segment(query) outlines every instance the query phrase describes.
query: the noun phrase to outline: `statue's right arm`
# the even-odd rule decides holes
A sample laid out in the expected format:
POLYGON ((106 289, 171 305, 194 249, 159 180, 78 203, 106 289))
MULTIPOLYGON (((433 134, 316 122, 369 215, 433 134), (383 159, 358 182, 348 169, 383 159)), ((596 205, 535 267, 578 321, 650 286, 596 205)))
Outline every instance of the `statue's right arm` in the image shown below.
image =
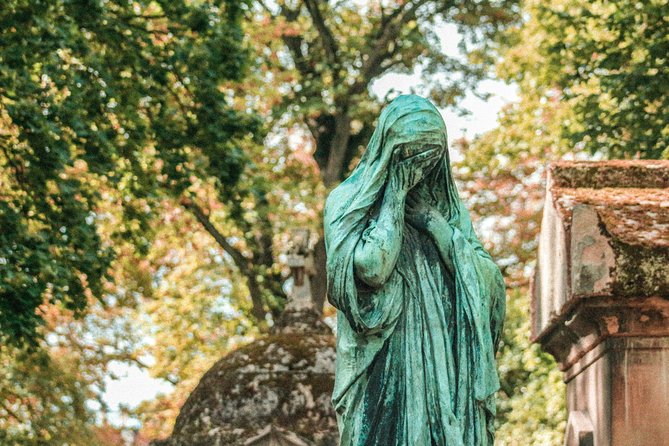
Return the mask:
POLYGON ((395 267, 400 251, 403 235, 406 193, 403 187, 391 178, 386 189, 378 218, 375 226, 365 231, 365 236, 360 239, 354 251, 354 271, 358 280, 373 288, 379 288, 387 281, 395 267))

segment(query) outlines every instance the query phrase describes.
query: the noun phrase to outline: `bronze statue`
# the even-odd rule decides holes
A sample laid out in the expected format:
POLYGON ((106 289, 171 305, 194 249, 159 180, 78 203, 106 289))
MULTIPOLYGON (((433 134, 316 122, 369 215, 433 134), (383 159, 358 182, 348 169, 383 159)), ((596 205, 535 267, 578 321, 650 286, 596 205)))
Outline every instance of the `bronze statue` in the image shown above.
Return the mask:
POLYGON ((457 446, 492 445, 494 440, 495 393, 499 387, 495 358, 505 311, 505 286, 501 273, 474 233, 468 212, 460 199, 451 173, 445 124, 437 109, 426 99, 413 95, 403 95, 394 100, 382 111, 376 131, 358 165, 348 178, 328 195, 324 216, 327 253, 328 298, 337 309, 337 365, 333 401, 337 414, 342 446, 457 446))

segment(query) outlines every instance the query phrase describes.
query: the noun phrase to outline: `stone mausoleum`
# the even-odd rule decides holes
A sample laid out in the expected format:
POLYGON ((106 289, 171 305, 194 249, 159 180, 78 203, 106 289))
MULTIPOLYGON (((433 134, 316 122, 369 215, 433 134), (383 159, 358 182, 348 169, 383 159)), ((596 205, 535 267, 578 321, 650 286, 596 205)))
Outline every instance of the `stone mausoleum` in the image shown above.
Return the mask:
POLYGON ((546 195, 536 273, 533 283, 532 338, 557 359, 567 385, 568 423, 565 446, 669 446, 669 161, 610 161, 606 162, 558 162, 548 168, 546 195))

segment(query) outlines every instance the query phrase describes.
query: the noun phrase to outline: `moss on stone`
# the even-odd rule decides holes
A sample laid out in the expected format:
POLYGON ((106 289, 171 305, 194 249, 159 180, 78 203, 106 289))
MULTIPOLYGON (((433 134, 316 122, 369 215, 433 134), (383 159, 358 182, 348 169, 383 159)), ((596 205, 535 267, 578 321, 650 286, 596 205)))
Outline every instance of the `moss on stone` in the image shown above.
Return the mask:
POLYGON ((638 246, 656 247, 660 246, 669 247, 669 189, 641 188, 603 188, 599 189, 585 188, 565 188, 553 187, 552 193, 555 200, 554 204, 560 216, 565 229, 569 229, 572 210, 577 204, 586 204, 594 207, 603 223, 613 238, 629 245, 638 246))
POLYGON ((622 188, 669 188, 669 161, 663 160, 612 160, 591 162, 577 161, 564 161, 553 163, 549 167, 554 187, 571 188, 605 188, 609 187, 622 188))

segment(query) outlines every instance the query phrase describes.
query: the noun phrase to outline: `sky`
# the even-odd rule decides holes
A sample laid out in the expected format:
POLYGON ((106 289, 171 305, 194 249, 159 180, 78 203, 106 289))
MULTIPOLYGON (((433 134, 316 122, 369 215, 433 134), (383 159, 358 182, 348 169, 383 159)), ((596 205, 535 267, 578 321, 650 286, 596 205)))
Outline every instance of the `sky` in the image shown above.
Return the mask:
MULTIPOLYGON (((440 110, 446 124, 449 138, 449 143, 463 136, 472 138, 496 127, 498 113, 504 105, 517 99, 516 86, 507 85, 499 81, 490 80, 480 83, 481 92, 490 93, 491 97, 485 101, 469 93, 463 100, 460 105, 470 111, 469 115, 461 116, 450 110, 440 110)), ((135 428, 137 421, 124 419, 121 415, 120 406, 134 407, 143 401, 154 398, 157 394, 170 392, 172 385, 163 380, 151 378, 147 371, 135 366, 117 364, 112 371, 119 379, 107 378, 104 400, 113 411, 111 423, 135 428)), ((413 74, 388 74, 377 79, 371 86, 372 93, 382 98, 392 89, 401 94, 410 92, 411 88, 421 83, 419 73, 413 74)), ((460 38, 455 27, 450 25, 438 25, 436 31, 445 52, 450 55, 458 54, 457 44, 460 38)))

